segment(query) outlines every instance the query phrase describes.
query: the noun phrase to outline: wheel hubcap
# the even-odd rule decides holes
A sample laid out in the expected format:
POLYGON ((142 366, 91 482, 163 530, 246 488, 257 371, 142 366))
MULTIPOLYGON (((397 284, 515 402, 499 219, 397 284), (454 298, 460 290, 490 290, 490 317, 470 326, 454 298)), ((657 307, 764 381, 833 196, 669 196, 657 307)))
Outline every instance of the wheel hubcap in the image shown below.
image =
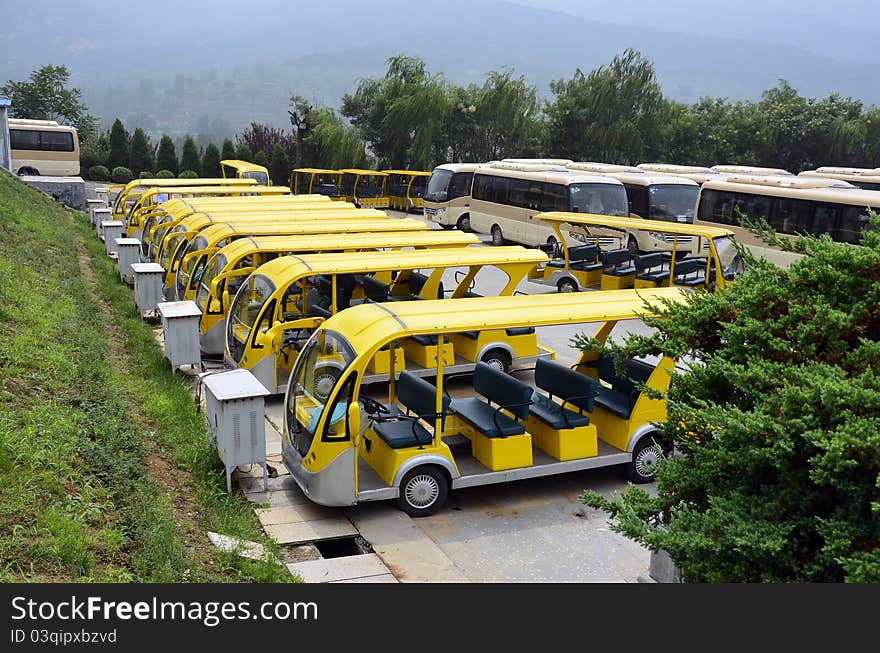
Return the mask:
POLYGON ((326 399, 334 386, 336 379, 335 375, 327 373, 319 375, 316 379, 314 384, 316 396, 321 399, 326 399))
POLYGON ((495 358, 491 358, 484 361, 487 365, 501 372, 504 372, 504 362, 499 359, 495 358))
POLYGON ((649 477, 655 474, 660 457, 660 453, 656 444, 641 451, 635 461, 635 468, 638 474, 643 477, 649 477))
POLYGON ((562 284, 561 285, 561 292, 566 293, 570 293, 574 292, 574 289, 572 285, 568 283, 564 283, 562 284))
POLYGON ((430 505, 436 501, 439 495, 439 485, 436 479, 429 475, 423 474, 414 477, 410 480, 405 489, 405 496, 407 503, 418 508, 424 508, 430 505))

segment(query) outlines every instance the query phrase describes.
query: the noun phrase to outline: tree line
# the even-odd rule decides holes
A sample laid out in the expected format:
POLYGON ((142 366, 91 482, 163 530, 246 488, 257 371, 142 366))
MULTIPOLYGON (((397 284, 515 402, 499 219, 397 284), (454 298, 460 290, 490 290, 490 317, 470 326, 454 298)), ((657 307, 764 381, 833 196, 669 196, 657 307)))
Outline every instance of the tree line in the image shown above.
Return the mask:
POLYGON ((65 89, 69 76, 64 66, 45 66, 23 82, 8 81, 0 90, 12 98, 14 115, 25 117, 57 117, 81 127, 84 170, 110 174, 118 167, 135 176, 147 173, 212 175, 218 168, 216 158, 240 158, 267 166, 275 183, 285 183, 291 167, 341 168, 348 167, 429 169, 448 161, 485 161, 507 157, 558 157, 626 164, 649 161, 696 165, 723 163, 780 167, 795 172, 823 165, 880 167, 880 108, 834 92, 823 98, 806 98, 783 79, 754 102, 705 97, 690 105, 664 97, 653 64, 636 50, 627 49, 606 65, 551 82, 549 99, 540 99, 537 88, 508 68, 488 73, 483 83, 461 86, 430 70, 422 59, 399 54, 388 59, 384 76, 360 79, 353 91, 342 96, 338 110, 293 94, 289 101, 290 131, 255 122, 232 139, 199 147, 192 135, 183 138, 179 160, 174 142, 165 134, 154 145, 142 128, 130 134, 118 119, 107 132, 99 133, 77 89, 65 89))

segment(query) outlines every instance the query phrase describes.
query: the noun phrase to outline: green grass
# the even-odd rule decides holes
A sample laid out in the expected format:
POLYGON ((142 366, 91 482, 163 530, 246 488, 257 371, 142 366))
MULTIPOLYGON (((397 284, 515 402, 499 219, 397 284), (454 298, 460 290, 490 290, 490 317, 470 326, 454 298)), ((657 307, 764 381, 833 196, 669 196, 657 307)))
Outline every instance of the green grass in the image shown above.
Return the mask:
POLYGON ((241 496, 226 494, 223 470, 208 440, 203 415, 196 412, 187 382, 171 372, 149 328, 135 313, 131 291, 119 282, 115 264, 107 258, 84 214, 67 212, 49 199, 0 173, 0 573, 0 581, 124 581, 147 582, 223 581, 287 581, 291 576, 274 561, 257 562, 216 551, 207 543, 207 529, 260 542, 278 551, 261 533, 251 507, 241 496), (79 254, 84 253, 93 278, 83 274, 79 254))

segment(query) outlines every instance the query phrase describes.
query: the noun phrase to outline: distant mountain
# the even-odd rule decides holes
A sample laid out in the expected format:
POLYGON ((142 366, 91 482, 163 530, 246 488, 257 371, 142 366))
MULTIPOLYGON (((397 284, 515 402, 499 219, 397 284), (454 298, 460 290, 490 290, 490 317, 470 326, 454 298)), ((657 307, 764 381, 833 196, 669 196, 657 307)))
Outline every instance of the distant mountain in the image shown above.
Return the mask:
POLYGON ((140 5, 108 5, 91 0, 81 0, 74 5, 63 4, 55 13, 17 8, 0 30, 0 37, 9 47, 5 62, 6 78, 20 78, 43 63, 66 63, 92 110, 108 122, 118 115, 129 125, 143 125, 154 133, 232 135, 254 120, 287 127, 287 100, 294 92, 336 107, 343 93, 353 91, 359 77, 383 74, 386 58, 399 52, 424 57, 431 71, 439 71, 457 83, 481 82, 486 71, 510 66, 549 97, 549 80, 570 76, 577 67, 589 72, 630 46, 652 59, 666 95, 689 102, 703 95, 754 99, 783 77, 805 95, 822 97, 832 90, 880 104, 880 87, 875 80, 876 66, 839 60, 812 50, 758 39, 773 39, 772 29, 762 24, 753 40, 725 38, 710 33, 694 34, 655 27, 616 24, 498 0, 392 0, 376 3, 336 0, 331 4, 270 1, 248 6, 229 0, 212 1, 210 11, 161 0, 150 2, 151 19, 140 5))

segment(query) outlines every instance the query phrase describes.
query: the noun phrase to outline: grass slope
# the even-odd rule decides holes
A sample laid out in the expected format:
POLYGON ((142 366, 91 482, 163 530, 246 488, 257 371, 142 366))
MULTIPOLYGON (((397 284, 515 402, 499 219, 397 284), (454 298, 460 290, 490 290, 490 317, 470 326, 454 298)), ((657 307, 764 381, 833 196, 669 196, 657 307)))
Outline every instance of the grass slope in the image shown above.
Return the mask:
POLYGON ((227 494, 221 466, 207 439, 203 415, 196 413, 187 382, 171 373, 148 326, 136 315, 130 290, 119 283, 115 265, 105 255, 84 214, 71 212, 0 172, 0 581, 132 581, 137 582, 286 581, 291 576, 275 561, 253 561, 215 551, 207 542, 206 530, 263 542, 273 551, 273 545, 260 532, 251 507, 239 496, 227 494))

